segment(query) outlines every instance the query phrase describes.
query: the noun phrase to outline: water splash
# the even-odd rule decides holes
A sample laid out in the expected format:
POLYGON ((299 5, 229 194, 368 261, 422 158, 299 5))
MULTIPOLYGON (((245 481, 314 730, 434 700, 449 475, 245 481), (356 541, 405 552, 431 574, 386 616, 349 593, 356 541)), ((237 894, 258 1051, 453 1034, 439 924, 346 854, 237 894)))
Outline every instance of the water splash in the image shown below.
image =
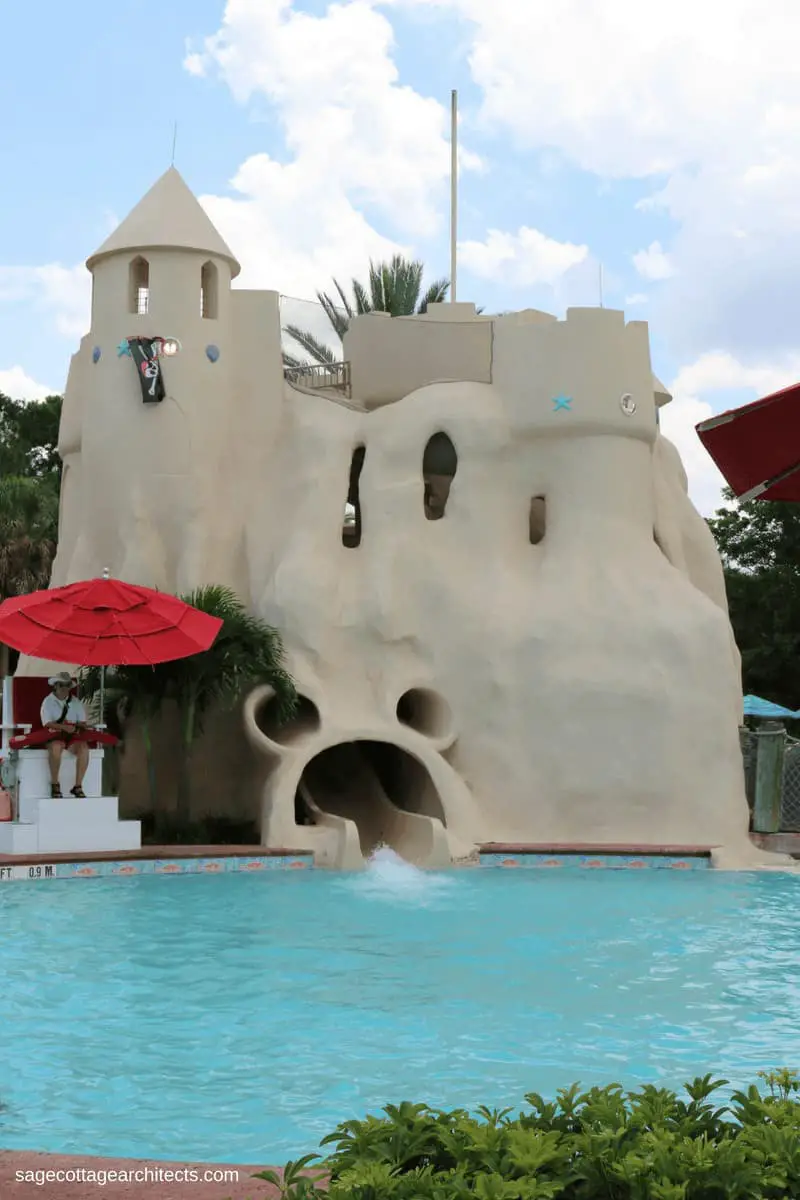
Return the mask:
POLYGON ((350 876, 346 882, 348 888, 362 895, 390 903, 414 904, 423 907, 439 900, 458 886, 458 881, 450 874, 424 870, 406 861, 391 847, 379 845, 366 861, 364 871, 350 876))

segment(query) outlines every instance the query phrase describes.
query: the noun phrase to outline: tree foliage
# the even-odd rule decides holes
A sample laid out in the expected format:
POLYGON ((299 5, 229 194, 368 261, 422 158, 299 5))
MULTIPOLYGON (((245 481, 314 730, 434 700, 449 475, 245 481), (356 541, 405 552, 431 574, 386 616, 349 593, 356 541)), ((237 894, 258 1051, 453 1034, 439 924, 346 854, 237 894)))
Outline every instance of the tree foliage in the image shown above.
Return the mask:
MULTIPOLYGON (((12 399, 0 393, 0 600, 48 587, 57 544, 61 463, 57 449, 61 404, 61 397, 51 396, 41 401, 24 402, 12 399)), ((2 647, 0 651, 0 673, 6 674, 9 668, 8 648, 2 647)))
MULTIPOLYGON (((230 588, 211 584, 181 597, 187 604, 223 620, 223 626, 210 649, 187 658, 150 667, 129 666, 112 669, 107 673, 106 716, 112 721, 125 721, 135 715, 139 718, 144 737, 150 787, 158 826, 164 829, 165 821, 156 779, 151 736, 152 725, 167 701, 176 703, 180 720, 178 785, 175 799, 176 831, 180 836, 188 830, 191 808, 191 776, 192 754, 198 736, 204 731, 209 713, 233 705, 249 687, 263 682, 271 686, 276 694, 279 716, 289 716, 294 710, 296 695, 294 685, 284 665, 284 650, 278 631, 250 613, 230 588)), ((92 698, 100 692, 100 671, 93 669, 85 673, 83 691, 92 698)))
POLYGON ((35 478, 52 483, 57 495, 61 473, 61 460, 57 449, 62 400, 61 396, 53 395, 39 401, 24 402, 12 399, 0 393, 0 477, 18 476, 35 478))
POLYGON ((800 504, 771 502, 756 500, 743 504, 733 503, 733 492, 727 491, 724 496, 731 506, 720 510, 709 522, 723 561, 732 624, 742 656, 744 690, 795 709, 800 708, 800 504))
MULTIPOLYGON (((336 297, 326 292, 317 292, 317 297, 337 337, 342 341, 351 321, 357 316, 375 311, 388 313, 395 317, 426 313, 429 304, 444 301, 450 288, 447 279, 436 280, 423 290, 423 263, 396 254, 389 262, 370 263, 368 278, 366 284, 354 278, 351 283, 352 295, 348 296, 340 282, 333 280, 336 297)), ((297 344, 306 355, 304 360, 288 352, 284 353, 284 365, 290 368, 304 365, 309 362, 323 365, 339 361, 335 352, 312 333, 291 323, 283 329, 297 344)))

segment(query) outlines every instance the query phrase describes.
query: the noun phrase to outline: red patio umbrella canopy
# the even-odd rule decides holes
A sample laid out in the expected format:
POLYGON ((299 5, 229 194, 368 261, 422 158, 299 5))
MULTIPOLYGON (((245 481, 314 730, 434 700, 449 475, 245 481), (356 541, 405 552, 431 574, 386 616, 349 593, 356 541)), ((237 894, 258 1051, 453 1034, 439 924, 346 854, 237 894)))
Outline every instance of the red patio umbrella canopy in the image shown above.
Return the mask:
POLYGON ((208 649, 216 638, 224 621, 192 607, 174 596, 109 578, 97 578, 63 587, 11 598, 0 604, 0 641, 24 654, 41 659, 90 666, 150 665, 185 658, 208 649))
POLYGON ((800 501, 800 383, 752 403, 708 419, 696 427, 700 439, 737 496, 778 501, 800 501))

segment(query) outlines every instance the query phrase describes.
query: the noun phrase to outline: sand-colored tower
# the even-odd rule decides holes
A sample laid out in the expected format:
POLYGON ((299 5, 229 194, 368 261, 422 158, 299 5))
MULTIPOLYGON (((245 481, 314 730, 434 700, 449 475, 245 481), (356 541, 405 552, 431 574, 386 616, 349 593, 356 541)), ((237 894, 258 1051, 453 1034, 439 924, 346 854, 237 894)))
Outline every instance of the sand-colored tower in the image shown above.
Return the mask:
POLYGON ((240 272, 239 264, 175 168, 170 168, 86 263, 93 276, 91 328, 72 361, 65 398, 60 446, 66 463, 57 582, 93 575, 104 566, 129 579, 182 590, 209 581, 207 536, 196 537, 211 497, 225 488, 219 476, 220 445, 225 443, 234 365, 231 281, 240 272), (125 350, 128 338, 171 338, 179 347, 176 354, 161 360, 166 395, 161 403, 143 404, 136 363, 125 350), (91 463, 91 485, 83 466, 91 463))

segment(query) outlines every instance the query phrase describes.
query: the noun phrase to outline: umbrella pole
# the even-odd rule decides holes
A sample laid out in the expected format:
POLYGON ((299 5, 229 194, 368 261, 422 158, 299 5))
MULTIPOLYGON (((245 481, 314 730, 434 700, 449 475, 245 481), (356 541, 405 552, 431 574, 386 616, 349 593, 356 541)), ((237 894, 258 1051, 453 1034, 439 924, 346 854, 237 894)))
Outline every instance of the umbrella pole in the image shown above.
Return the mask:
POLYGON ((101 667, 100 682, 100 720, 99 725, 101 728, 105 728, 105 710, 104 705, 105 683, 105 666, 101 667))

